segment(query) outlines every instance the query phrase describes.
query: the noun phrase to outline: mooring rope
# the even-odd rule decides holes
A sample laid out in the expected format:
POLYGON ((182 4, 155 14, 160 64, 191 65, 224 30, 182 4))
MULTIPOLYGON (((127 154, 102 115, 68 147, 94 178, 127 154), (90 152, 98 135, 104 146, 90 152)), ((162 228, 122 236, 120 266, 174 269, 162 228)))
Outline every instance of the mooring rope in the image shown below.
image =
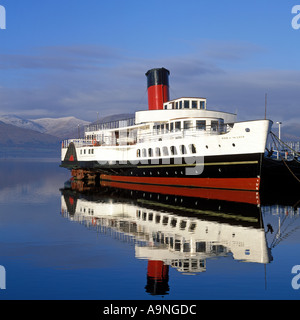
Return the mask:
POLYGON ((279 142, 285 146, 289 149, 295 154, 298 156, 300 156, 300 153, 295 150, 283 141, 278 138, 280 137, 276 136, 273 132, 270 132, 272 136, 274 136, 278 141, 279 142))

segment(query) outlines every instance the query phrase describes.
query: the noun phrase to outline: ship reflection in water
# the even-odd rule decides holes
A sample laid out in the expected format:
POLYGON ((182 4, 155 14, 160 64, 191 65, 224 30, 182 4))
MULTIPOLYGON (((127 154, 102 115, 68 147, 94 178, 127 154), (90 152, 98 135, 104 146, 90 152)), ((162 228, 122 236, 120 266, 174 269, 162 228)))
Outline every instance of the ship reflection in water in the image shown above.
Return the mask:
POLYGON ((90 185, 81 181, 69 180, 61 191, 61 212, 64 217, 84 225, 97 231, 134 245, 136 259, 148 259, 146 291, 152 295, 164 295, 169 293, 169 267, 174 268, 182 274, 197 275, 207 270, 207 260, 231 256, 235 260, 263 264, 269 264, 273 259, 271 250, 287 236, 298 229, 292 222, 300 215, 299 202, 295 201, 293 206, 286 206, 283 212, 278 212, 278 206, 272 204, 269 199, 265 197, 266 205, 262 205, 260 194, 256 192, 204 190, 201 197, 193 195, 193 189, 183 188, 175 188, 171 190, 167 188, 157 189, 140 185, 99 182, 95 185, 90 185), (287 228, 282 228, 285 219, 289 219, 287 228))

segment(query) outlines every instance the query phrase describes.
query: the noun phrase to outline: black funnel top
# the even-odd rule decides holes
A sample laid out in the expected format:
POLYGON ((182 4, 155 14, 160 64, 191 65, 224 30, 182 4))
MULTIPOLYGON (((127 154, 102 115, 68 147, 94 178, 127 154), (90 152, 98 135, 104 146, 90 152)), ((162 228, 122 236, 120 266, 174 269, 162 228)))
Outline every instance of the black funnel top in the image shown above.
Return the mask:
POLYGON ((145 74, 147 77, 147 86, 148 88, 154 85, 164 85, 169 86, 169 74, 170 74, 169 70, 168 70, 164 68, 155 68, 150 70, 145 74))

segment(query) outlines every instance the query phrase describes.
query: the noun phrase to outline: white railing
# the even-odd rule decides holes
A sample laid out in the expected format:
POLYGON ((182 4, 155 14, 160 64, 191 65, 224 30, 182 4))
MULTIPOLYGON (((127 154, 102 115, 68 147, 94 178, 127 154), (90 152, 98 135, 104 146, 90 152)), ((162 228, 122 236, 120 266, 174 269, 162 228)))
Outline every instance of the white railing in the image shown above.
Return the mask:
POLYGON ((85 128, 85 132, 91 132, 105 130, 115 129, 122 128, 130 126, 133 126, 135 123, 135 117, 121 120, 116 120, 108 122, 93 124, 87 125, 85 128))
POLYGON ((199 129, 194 127, 187 129, 179 129, 163 133, 157 132, 151 132, 140 135, 138 135, 138 139, 136 140, 140 143, 149 142, 163 141, 168 140, 188 138, 195 137, 200 137, 204 135, 217 135, 224 134, 228 132, 232 129, 232 126, 226 125, 225 125, 221 127, 207 126, 203 129, 199 129))
POLYGON ((139 143, 146 143, 162 141, 177 139, 181 139, 195 137, 200 137, 204 135, 217 135, 224 134, 228 132, 233 128, 229 125, 224 125, 219 127, 211 126, 207 126, 201 129, 193 127, 188 129, 179 129, 162 133, 156 130, 145 133, 137 133, 136 131, 134 136, 130 130, 127 131, 132 134, 130 135, 128 137, 126 131, 120 129, 118 138, 114 135, 115 131, 111 131, 108 135, 102 135, 102 138, 100 140, 94 139, 70 139, 62 141, 62 147, 67 148, 70 143, 74 143, 75 147, 119 146, 132 145, 139 143))
POLYGON ((69 148, 67 147, 71 144, 69 143, 74 143, 75 147, 81 147, 92 146, 96 144, 95 141, 86 139, 67 139, 62 141, 62 148, 69 148))

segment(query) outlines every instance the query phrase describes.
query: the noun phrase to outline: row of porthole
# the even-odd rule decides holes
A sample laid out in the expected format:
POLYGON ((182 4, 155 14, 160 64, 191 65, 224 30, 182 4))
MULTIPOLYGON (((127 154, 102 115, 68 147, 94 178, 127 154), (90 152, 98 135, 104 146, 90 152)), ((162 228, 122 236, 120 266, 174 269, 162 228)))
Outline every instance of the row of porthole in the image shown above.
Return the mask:
MULTIPOLYGON (((232 146, 235 147, 236 146, 235 143, 232 143, 232 146)), ((209 148, 207 144, 206 147, 207 150, 209 148)), ((221 147, 220 143, 218 146, 221 147)))
MULTIPOLYGON (((154 150, 155 151, 155 155, 154 155, 153 148, 148 148, 148 150, 145 148, 141 149, 137 149, 137 157, 151 157, 156 156, 158 157, 162 155, 165 156, 171 155, 175 155, 179 154, 176 146, 171 146, 170 149, 170 153, 168 147, 164 146, 163 148, 162 146, 162 153, 160 147, 156 147, 154 150)), ((180 145, 179 148, 180 154, 184 155, 189 153, 194 154, 198 151, 196 151, 196 147, 194 144, 190 144, 189 143, 188 148, 184 145, 180 145)))
MULTIPOLYGON (((153 150, 152 148, 148 148, 148 153, 146 149, 147 148, 143 148, 141 153, 141 149, 137 149, 137 157, 153 157, 154 155, 153 150)), ((193 154, 195 154, 197 152, 194 144, 190 144, 188 147, 189 152, 193 154)), ((188 153, 185 145, 180 145, 179 148, 181 154, 183 155, 188 153)), ((170 154, 172 155, 176 155, 178 154, 176 146, 171 146, 170 149, 170 154)), ((163 156, 168 156, 169 154, 168 148, 165 145, 162 149, 163 153, 163 156)), ((158 147, 156 147, 155 150, 155 156, 161 156, 161 149, 158 147)), ((232 143, 233 148, 234 147, 236 146, 235 143, 232 143)), ((210 148, 208 147, 210 146, 206 145, 206 149, 210 148)), ((219 146, 220 147, 221 147, 220 143, 219 146)))
MULTIPOLYGON (((177 175, 184 175, 184 171, 175 171, 174 174, 177 175)), ((150 171, 149 174, 151 176, 156 173, 158 175, 162 174, 161 173, 160 171, 154 172, 150 171)), ((194 171, 195 174, 198 174, 199 172, 196 168, 194 171)), ((132 175, 134 175, 134 172, 132 171, 129 173, 132 175)), ((168 171, 167 171, 165 173, 168 177, 169 173, 168 171)), ((144 170, 143 173, 144 177, 146 174, 146 173, 144 170)))
MULTIPOLYGON (((170 224, 171 227, 176 227, 177 223, 177 219, 172 217, 170 220, 168 216, 162 216, 159 214, 155 214, 155 218, 154 215, 152 212, 148 213, 146 212, 142 212, 139 210, 137 210, 136 215, 136 216, 144 221, 156 221, 154 222, 158 224, 158 223, 162 222, 162 224, 166 226, 166 225, 170 224)), ((182 230, 186 229, 187 225, 187 221, 186 220, 182 220, 178 223, 180 223, 180 229, 182 230)), ((189 231, 193 231, 196 227, 196 223, 194 222, 190 222, 189 229, 189 231)))

